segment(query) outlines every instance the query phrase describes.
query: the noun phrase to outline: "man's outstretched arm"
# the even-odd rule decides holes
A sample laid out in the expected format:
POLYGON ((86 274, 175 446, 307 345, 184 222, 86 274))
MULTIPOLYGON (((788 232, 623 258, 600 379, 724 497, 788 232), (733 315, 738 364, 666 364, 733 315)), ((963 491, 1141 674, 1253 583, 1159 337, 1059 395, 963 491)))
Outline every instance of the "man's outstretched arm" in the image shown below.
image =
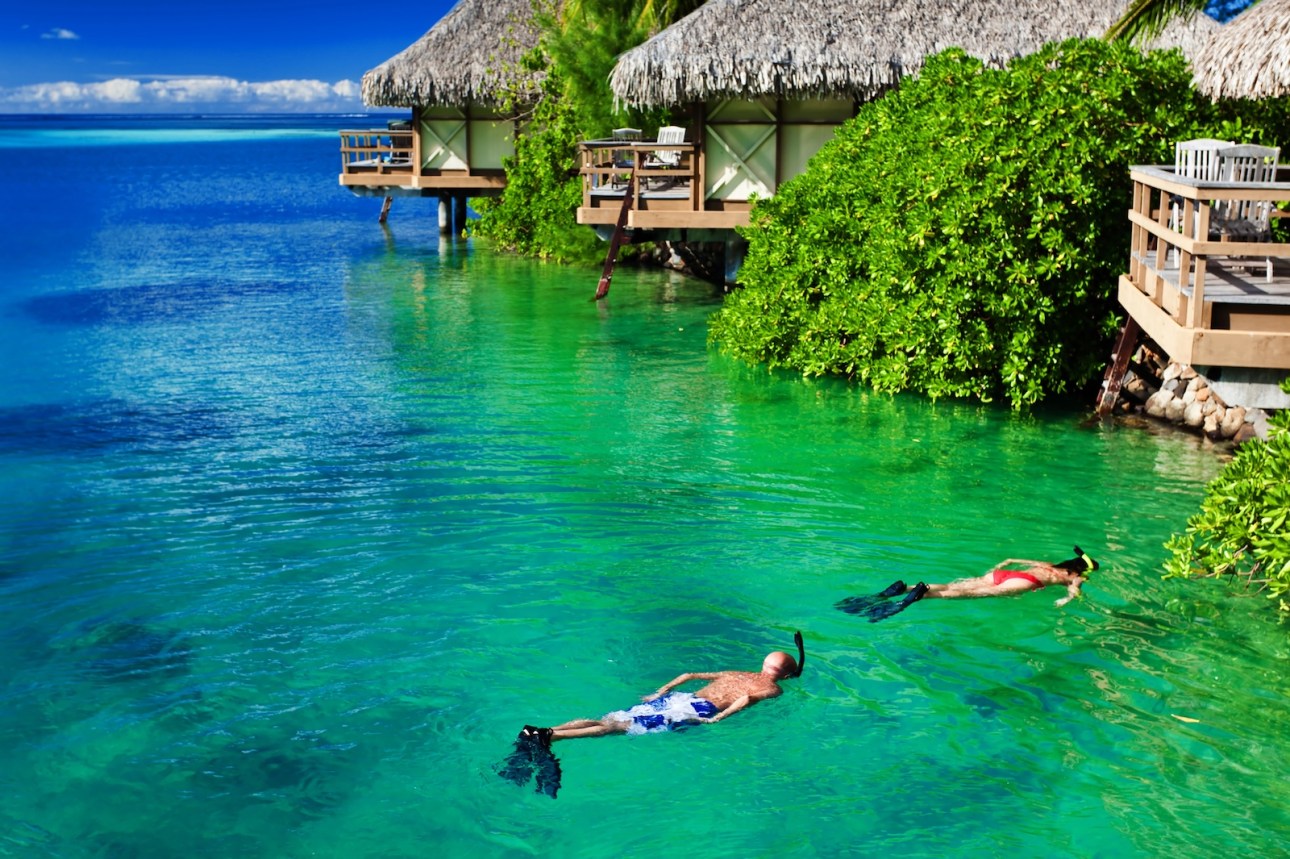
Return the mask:
POLYGON ((776 690, 767 692, 759 692, 746 694, 737 699, 728 707, 712 716, 698 721, 706 723, 713 723, 718 722, 735 713, 759 701, 778 696, 780 692, 776 690))
POLYGON ((642 702, 650 702, 662 696, 677 686, 693 680, 702 680, 709 681, 717 679, 720 675, 719 673, 710 672, 683 673, 671 681, 661 687, 655 692, 642 698, 642 702))
POLYGON ((744 695, 734 701, 730 706, 710 717, 705 718, 698 720, 707 723, 713 723, 718 722, 735 713, 745 708, 760 698, 755 699, 749 695, 744 695))

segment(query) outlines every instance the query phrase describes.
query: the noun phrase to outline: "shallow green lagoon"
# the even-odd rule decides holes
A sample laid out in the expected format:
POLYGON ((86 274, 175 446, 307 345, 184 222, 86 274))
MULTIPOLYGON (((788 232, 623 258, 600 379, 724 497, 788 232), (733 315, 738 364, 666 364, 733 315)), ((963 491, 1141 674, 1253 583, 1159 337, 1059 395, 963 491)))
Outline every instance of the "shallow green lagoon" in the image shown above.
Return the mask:
POLYGON ((0 299, 0 665, 0 855, 68 857, 599 856, 678 850, 710 856, 1186 856, 1283 854, 1288 831, 1286 636, 1262 601, 1160 580, 1161 544, 1192 512, 1221 461, 1188 438, 1083 424, 1077 411, 1019 417, 1001 409, 873 395, 845 383, 776 376, 732 362, 706 347, 705 319, 721 301, 709 286, 670 274, 620 271, 606 303, 589 302, 596 274, 517 260, 434 235, 432 205, 400 200, 385 233, 374 222, 376 204, 335 190, 332 138, 282 140, 313 173, 245 157, 245 141, 192 142, 183 159, 210 158, 221 179, 200 184, 124 143, 104 148, 92 171, 74 154, 36 182, 4 174, 28 208, 0 223, 10 274, 0 299), (755 667, 768 649, 790 649, 795 628, 807 637, 808 668, 782 695, 718 725, 675 734, 560 743, 565 785, 555 802, 494 775, 518 728, 618 710, 682 671, 755 667), (1052 590, 1004 600, 922 603, 879 625, 833 610, 834 601, 902 579, 939 581, 980 572, 1004 556, 1063 558, 1075 541, 1103 562, 1080 602, 1058 610, 1052 590))

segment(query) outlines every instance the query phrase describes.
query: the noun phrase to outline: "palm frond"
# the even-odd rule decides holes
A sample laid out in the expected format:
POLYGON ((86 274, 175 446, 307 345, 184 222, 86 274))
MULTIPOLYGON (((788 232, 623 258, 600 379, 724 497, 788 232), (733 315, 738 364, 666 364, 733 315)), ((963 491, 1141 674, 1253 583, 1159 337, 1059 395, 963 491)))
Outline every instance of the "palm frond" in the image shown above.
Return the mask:
POLYGON ((1198 13, 1203 13, 1209 0, 1133 0, 1121 18, 1110 27, 1104 36, 1109 40, 1127 40, 1139 37, 1150 39, 1160 35, 1166 26, 1174 19, 1189 21, 1198 13))

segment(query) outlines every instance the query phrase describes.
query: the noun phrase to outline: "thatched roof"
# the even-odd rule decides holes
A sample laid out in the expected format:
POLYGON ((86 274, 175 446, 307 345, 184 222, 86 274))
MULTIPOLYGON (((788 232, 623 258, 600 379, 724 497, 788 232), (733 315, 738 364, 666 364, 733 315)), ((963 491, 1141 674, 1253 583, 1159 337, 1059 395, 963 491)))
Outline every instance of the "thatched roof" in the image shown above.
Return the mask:
POLYGON ((667 106, 722 97, 753 97, 763 95, 835 95, 869 99, 899 82, 901 77, 919 71, 925 58, 949 47, 959 47, 989 63, 999 64, 1038 49, 1047 42, 1073 37, 1100 37, 1125 10, 1128 0, 1082 0, 1078 2, 1041 2, 1018 0, 710 0, 704 6, 636 48, 622 54, 611 75, 611 87, 618 101, 641 107, 667 106))
POLYGON ((516 85, 532 84, 534 77, 520 73, 518 59, 538 42, 539 33, 534 23, 531 0, 460 0, 449 12, 417 41, 400 53, 365 74, 362 80, 362 99, 369 106, 420 106, 437 105, 460 106, 472 102, 496 104, 505 90, 516 85))
POLYGON ((1193 63, 1197 88, 1215 98, 1260 98, 1290 94, 1290 0, 1262 0, 1223 26, 1220 32, 1198 55, 1193 63))

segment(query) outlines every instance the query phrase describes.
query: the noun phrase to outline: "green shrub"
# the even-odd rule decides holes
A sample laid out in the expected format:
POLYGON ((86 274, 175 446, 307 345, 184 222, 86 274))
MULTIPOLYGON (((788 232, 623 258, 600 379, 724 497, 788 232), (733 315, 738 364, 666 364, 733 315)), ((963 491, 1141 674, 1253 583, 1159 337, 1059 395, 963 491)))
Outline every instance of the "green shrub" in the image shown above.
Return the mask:
POLYGON ((644 128, 666 123, 666 113, 617 110, 607 80, 619 53, 642 42, 653 30, 698 6, 698 0, 676 0, 662 5, 644 0, 582 0, 561 4, 546 0, 534 0, 539 4, 536 18, 542 33, 539 46, 525 56, 525 66, 544 75, 539 96, 516 142, 514 156, 505 162, 507 186, 500 198, 472 201, 482 219, 471 226, 474 233, 494 240, 501 246, 524 254, 564 262, 590 264, 603 262, 607 247, 590 228, 576 224, 576 210, 583 198, 577 147, 582 140, 607 137, 613 128, 625 125, 644 128))
POLYGON ((814 375, 842 373, 885 391, 914 390, 936 397, 1004 398, 1017 408, 1084 385, 1103 369, 1117 322, 1114 288, 1128 261, 1129 164, 1172 162, 1173 141, 1237 132, 1242 140, 1260 140, 1263 125, 1286 112, 1268 110, 1241 126, 1224 120, 1243 115, 1239 108, 1216 108, 1193 90, 1185 62, 1177 51, 1144 54, 1125 44, 1072 40, 1013 61, 1006 69, 989 69, 955 48, 930 59, 919 76, 866 106, 814 157, 805 173, 782 186, 775 197, 755 203, 740 284, 711 322, 710 338, 736 357, 814 375))
MULTIPOLYGON (((482 219, 471 224, 472 233, 491 239, 505 249, 554 261, 590 263, 604 256, 604 247, 590 228, 576 224, 576 210, 582 200, 582 186, 578 171, 577 145, 585 136, 577 121, 573 101, 562 97, 562 83, 558 69, 549 69, 542 84, 542 93, 523 134, 516 137, 515 155, 505 161, 507 185, 501 197, 471 201, 482 219)), ((531 60, 537 64, 545 61, 539 52, 531 60)))
MULTIPOLYGON (((1286 528, 1290 509, 1290 414, 1283 412, 1271 417, 1267 442, 1251 441, 1241 446, 1230 463, 1208 487, 1199 512, 1189 519, 1185 532, 1174 536, 1165 546, 1172 554, 1166 563, 1166 578, 1223 577, 1241 578, 1247 586, 1265 587, 1283 612, 1290 611, 1286 596, 1290 589, 1290 528, 1286 528)), ((1283 383, 1282 388, 1290 393, 1290 383, 1283 383)))

